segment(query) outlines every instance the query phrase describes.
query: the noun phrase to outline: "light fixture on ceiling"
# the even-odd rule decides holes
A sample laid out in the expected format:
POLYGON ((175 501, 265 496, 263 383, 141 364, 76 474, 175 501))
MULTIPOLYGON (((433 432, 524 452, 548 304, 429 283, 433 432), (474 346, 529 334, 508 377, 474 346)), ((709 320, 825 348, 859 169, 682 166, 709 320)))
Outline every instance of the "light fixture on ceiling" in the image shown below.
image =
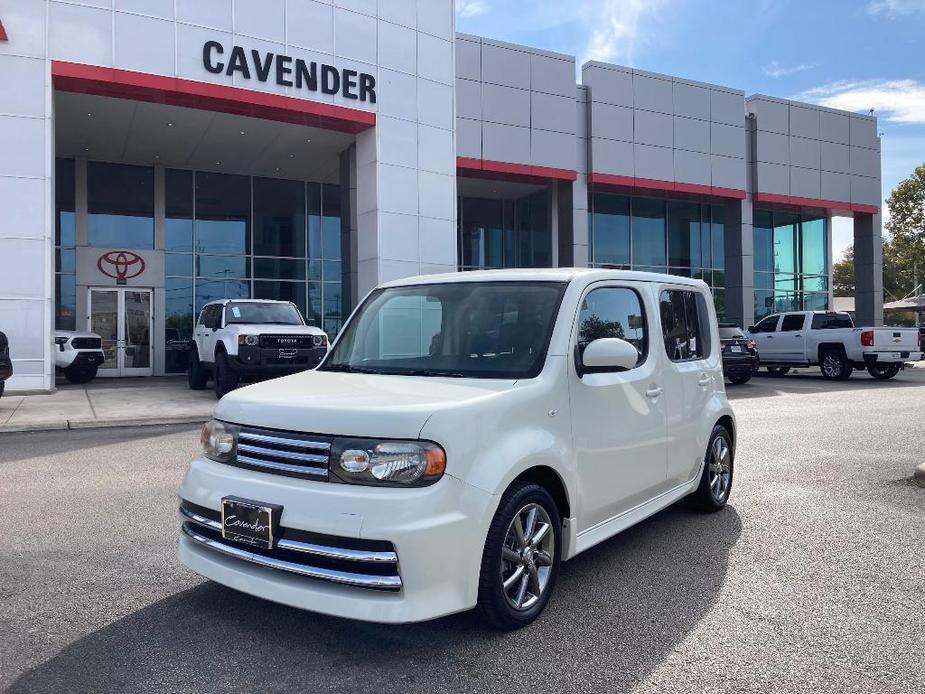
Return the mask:
POLYGON ((293 159, 295 155, 292 153, 290 153, 289 156, 290 159, 293 159))
POLYGON ((174 123, 172 122, 168 122, 166 123, 167 127, 173 127, 174 125, 174 123))
POLYGON ((87 115, 88 119, 89 118, 93 116, 93 113, 92 112, 88 112, 87 115))
POLYGON ((311 144, 312 140, 310 139, 306 139, 306 144, 311 144))
POLYGON ((275 171, 278 172, 281 170, 280 167, 275 167, 275 171))
POLYGON ((220 161, 216 161, 215 164, 216 166, 220 166, 221 164, 221 162, 220 161))
POLYGON ((247 133, 243 130, 241 130, 240 132, 240 136, 241 134, 242 136, 246 134, 247 133))

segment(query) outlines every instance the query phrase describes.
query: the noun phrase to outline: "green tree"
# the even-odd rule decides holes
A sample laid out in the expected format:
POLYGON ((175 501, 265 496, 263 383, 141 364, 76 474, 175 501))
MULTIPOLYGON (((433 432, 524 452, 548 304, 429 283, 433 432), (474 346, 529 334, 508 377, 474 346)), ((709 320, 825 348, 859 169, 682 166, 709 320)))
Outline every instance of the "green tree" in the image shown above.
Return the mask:
POLYGON ((853 296, 855 292, 854 263, 854 254, 853 247, 848 247, 844 252, 842 258, 833 264, 833 292, 835 296, 853 296))
POLYGON ((915 276, 921 284, 925 275, 925 163, 915 169, 910 177, 901 181, 893 191, 887 201, 890 217, 885 226, 890 239, 884 244, 884 290, 893 296, 900 298, 912 292, 915 286, 915 276))

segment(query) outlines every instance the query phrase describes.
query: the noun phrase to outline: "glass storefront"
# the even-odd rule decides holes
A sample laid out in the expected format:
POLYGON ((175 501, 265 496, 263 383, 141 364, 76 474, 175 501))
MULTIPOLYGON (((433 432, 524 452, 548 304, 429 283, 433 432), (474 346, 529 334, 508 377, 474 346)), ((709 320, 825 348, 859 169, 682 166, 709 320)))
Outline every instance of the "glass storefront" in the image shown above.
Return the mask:
POLYGON ((591 266, 667 273, 702 279, 711 287, 720 321, 725 317, 725 233, 724 208, 720 205, 632 196, 599 191, 589 193, 589 257, 591 266))
POLYGON ((808 310, 828 310, 828 262, 827 219, 823 215, 783 211, 755 210, 754 215, 754 252, 755 320, 776 312, 808 310))
POLYGON ((62 330, 76 330, 76 199, 75 166, 73 159, 57 158, 56 162, 55 177, 55 328, 62 330))
POLYGON ((463 197, 458 198, 459 257, 461 270, 510 268, 552 267, 552 240, 550 226, 550 197, 547 190, 517 199, 509 200, 463 197))

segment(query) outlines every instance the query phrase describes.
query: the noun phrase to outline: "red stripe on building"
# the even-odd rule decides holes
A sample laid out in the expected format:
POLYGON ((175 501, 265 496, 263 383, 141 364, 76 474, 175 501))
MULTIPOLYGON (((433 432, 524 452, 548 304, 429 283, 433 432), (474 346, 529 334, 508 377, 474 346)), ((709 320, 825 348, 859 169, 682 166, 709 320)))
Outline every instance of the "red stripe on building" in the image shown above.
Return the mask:
POLYGON ((52 61, 52 77, 55 88, 59 90, 163 104, 258 118, 327 129, 356 134, 374 126, 377 122, 375 113, 297 98, 242 88, 124 70, 58 61, 52 61))
POLYGON ((759 203, 781 204, 802 207, 809 207, 820 208, 830 211, 846 212, 864 214, 878 214, 880 210, 879 206, 821 199, 807 198, 796 196, 768 193, 754 193, 753 198, 754 202, 759 203))
POLYGON ((0 41, 8 41, 8 36, 2 22, 2 20, 0 20, 0 41))
POLYGON ((531 182, 547 182, 551 180, 574 181, 578 178, 575 170, 479 159, 475 158, 457 157, 457 170, 459 175, 474 177, 531 182))
POLYGON ((611 174, 592 173, 589 177, 589 183, 595 185, 610 186, 643 191, 672 192, 742 200, 747 196, 744 190, 709 185, 686 183, 611 174))

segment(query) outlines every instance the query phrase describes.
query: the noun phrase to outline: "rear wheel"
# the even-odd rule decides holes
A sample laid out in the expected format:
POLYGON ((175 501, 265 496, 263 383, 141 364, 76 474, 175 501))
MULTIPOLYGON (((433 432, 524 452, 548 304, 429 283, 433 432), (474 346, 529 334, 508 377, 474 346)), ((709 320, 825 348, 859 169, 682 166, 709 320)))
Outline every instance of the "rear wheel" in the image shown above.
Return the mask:
POLYGON ((878 380, 888 380, 897 375, 900 370, 900 364, 890 364, 881 366, 873 365, 868 366, 867 369, 868 373, 874 378, 878 380))
POLYGON ((548 602, 554 587, 559 568, 561 548, 561 520, 555 503, 548 491, 535 483, 521 482, 513 485, 505 492, 490 526, 483 553, 479 583, 478 610, 497 629, 514 630, 528 625, 540 615, 548 602))
POLYGON ((64 376, 69 383, 76 384, 84 384, 93 380, 97 374, 97 367, 93 366, 72 367, 64 369, 64 376))
POLYGON ((822 354, 820 362, 820 369, 823 377, 829 380, 847 380, 851 375, 853 368, 844 353, 838 350, 830 349, 822 354))
POLYGON ((188 381, 190 389, 195 390, 203 390, 206 386, 208 381, 209 375, 199 358, 198 352, 195 349, 190 352, 189 358, 188 375, 188 381))
POLYGON ((723 425, 718 424, 714 428, 705 455, 702 477, 698 489, 687 497, 689 504, 700 511, 707 512, 716 512, 725 506, 730 495, 733 478, 734 458, 731 435, 723 425))
POLYGON ((216 354, 214 369, 214 381, 216 397, 219 399, 229 392, 237 388, 239 380, 237 375, 229 365, 227 356, 223 351, 216 354))
POLYGON ((777 377, 786 375, 790 371, 790 367, 772 367, 768 366, 767 369, 769 375, 777 377))

